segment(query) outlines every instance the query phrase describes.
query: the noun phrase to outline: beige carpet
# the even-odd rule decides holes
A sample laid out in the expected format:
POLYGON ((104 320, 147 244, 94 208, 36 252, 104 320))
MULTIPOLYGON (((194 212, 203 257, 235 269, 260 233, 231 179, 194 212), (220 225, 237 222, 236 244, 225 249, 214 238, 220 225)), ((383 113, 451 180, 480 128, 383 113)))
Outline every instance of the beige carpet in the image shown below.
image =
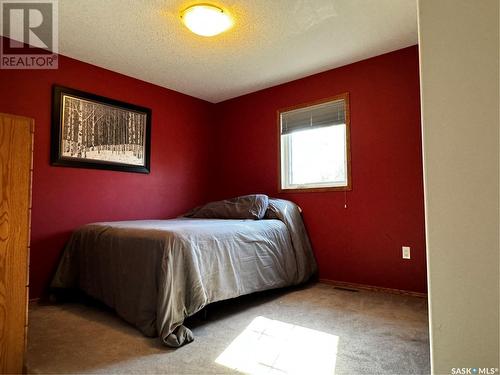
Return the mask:
POLYGON ((345 291, 322 284, 312 284, 304 287, 262 293, 216 304, 210 307, 205 320, 200 314, 190 319, 186 325, 194 330, 195 342, 176 350, 161 346, 156 339, 147 338, 108 310, 94 303, 72 303, 57 305, 33 305, 30 309, 27 366, 29 373, 128 373, 161 374, 223 374, 227 373, 288 374, 429 374, 428 321, 426 299, 364 291, 356 292, 345 291))

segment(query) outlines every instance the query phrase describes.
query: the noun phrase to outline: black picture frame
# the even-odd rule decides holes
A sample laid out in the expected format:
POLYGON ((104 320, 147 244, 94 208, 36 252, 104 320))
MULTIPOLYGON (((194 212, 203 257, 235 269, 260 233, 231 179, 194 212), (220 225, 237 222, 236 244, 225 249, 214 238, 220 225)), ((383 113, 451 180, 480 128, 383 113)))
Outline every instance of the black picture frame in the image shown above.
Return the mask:
POLYGON ((52 99, 51 165, 66 167, 86 168, 150 174, 151 120, 151 109, 86 92, 54 84, 52 99), (75 112, 78 119, 74 120, 75 112))

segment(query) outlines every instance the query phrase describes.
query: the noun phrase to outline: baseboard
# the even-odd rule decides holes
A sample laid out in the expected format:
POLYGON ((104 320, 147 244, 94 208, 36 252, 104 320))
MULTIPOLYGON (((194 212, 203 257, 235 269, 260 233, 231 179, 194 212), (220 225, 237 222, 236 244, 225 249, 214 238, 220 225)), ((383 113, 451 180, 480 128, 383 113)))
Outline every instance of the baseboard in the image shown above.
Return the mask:
POLYGON ((427 293, 416 292, 390 288, 381 287, 362 284, 353 283, 323 279, 320 278, 319 281, 321 283, 327 284, 335 286, 342 288, 360 290, 364 290, 371 291, 388 293, 401 295, 405 295, 422 298, 427 298, 427 293))

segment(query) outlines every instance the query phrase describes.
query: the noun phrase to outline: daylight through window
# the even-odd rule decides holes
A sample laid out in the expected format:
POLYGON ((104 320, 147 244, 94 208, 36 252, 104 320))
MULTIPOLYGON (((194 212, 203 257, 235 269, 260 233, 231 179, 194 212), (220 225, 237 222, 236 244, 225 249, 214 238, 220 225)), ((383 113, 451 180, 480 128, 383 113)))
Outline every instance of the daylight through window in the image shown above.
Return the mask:
POLYGON ((332 99, 311 105, 297 107, 279 112, 280 130, 281 190, 324 189, 349 190, 351 186, 349 166, 349 111, 348 94, 342 94, 332 99))

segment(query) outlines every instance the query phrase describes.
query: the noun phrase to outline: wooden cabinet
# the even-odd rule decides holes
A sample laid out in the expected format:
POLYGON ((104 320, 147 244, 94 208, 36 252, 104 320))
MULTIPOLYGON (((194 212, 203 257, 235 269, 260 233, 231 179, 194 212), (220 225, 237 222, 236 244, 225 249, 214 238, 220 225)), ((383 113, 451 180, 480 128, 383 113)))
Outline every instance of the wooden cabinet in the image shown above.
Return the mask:
POLYGON ((31 193, 32 157, 34 123, 32 119, 4 114, 0 114, 0 265, 0 373, 21 373, 23 369, 23 359, 26 347, 27 315, 29 252, 31 193))

